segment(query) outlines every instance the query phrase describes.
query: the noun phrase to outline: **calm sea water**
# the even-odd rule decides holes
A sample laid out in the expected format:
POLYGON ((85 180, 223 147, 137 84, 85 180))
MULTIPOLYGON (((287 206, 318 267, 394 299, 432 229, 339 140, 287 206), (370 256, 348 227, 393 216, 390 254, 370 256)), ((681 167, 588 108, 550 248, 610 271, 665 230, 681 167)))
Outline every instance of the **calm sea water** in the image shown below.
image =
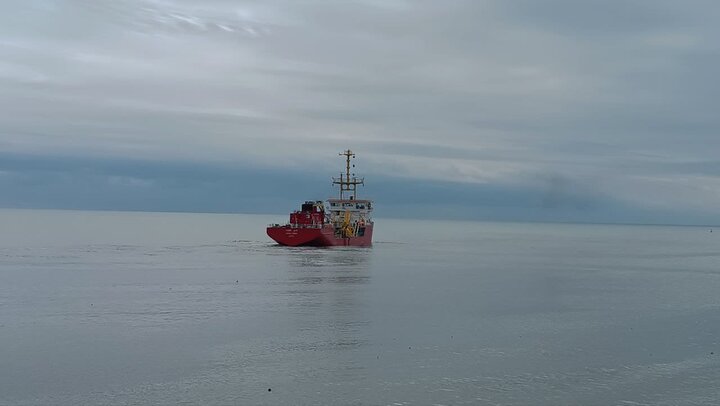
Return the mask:
POLYGON ((291 249, 275 245, 264 235, 264 224, 284 220, 284 216, 135 213, 0 210, 0 405, 279 405, 430 405, 434 404, 543 405, 720 405, 720 232, 700 227, 569 225, 378 220, 373 248, 291 249))

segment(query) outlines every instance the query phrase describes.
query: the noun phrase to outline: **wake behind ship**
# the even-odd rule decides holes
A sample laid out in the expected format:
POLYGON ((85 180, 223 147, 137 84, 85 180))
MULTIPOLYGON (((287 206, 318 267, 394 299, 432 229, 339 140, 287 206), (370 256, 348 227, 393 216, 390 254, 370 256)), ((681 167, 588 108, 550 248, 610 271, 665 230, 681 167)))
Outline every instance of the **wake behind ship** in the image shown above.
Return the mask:
POLYGON ((346 157, 346 172, 337 178, 333 178, 333 184, 339 185, 339 199, 328 199, 327 206, 321 201, 307 201, 301 205, 301 210, 292 212, 288 223, 284 225, 274 224, 267 227, 267 234, 279 244, 289 246, 370 246, 372 242, 373 222, 371 218, 372 206, 372 200, 357 199, 357 185, 364 185, 364 179, 350 174, 351 158, 355 158, 355 154, 349 149, 339 154, 346 157))

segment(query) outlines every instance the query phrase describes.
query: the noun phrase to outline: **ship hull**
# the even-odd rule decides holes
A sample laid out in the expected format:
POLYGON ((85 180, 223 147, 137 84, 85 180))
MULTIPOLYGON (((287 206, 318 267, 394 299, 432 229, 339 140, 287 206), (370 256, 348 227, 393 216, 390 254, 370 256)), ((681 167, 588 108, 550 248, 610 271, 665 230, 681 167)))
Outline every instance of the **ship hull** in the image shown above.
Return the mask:
POLYGON ((271 226, 266 229, 268 236, 281 245, 290 246, 314 246, 318 247, 337 246, 353 246, 366 247, 372 245, 372 239, 373 225, 369 223, 366 227, 362 236, 344 237, 339 237, 335 235, 335 231, 332 225, 327 224, 319 228, 303 227, 296 227, 289 225, 275 226, 271 226))

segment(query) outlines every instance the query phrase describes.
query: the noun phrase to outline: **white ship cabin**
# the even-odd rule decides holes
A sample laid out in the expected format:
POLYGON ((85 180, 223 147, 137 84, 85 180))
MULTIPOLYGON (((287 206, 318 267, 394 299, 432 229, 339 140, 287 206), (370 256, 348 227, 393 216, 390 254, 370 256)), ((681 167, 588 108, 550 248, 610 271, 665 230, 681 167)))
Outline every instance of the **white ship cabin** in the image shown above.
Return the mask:
POLYGON ((329 207, 329 211, 334 212, 340 212, 344 213, 346 211, 362 213, 369 213, 372 209, 372 201, 370 200, 354 199, 328 199, 329 207))
POLYGON ((352 222, 363 220, 363 222, 371 222, 372 200, 356 199, 350 198, 352 199, 328 199, 329 210, 327 210, 331 215, 331 221, 342 221, 345 219, 346 213, 349 213, 351 223, 352 222))

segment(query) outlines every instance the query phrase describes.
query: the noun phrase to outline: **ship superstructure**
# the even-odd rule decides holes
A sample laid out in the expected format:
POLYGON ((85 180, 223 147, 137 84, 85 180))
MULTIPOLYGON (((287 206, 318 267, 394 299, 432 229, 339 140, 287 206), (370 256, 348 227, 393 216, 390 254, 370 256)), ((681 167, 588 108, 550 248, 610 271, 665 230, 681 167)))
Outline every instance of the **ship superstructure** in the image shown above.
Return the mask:
POLYGON ((372 233, 374 224, 371 217, 374 203, 370 200, 357 198, 357 185, 364 185, 364 178, 358 178, 351 171, 351 160, 356 155, 349 149, 339 154, 345 157, 345 173, 341 173, 338 178, 333 177, 333 184, 339 186, 339 198, 330 198, 325 206, 322 201, 307 201, 301 205, 301 210, 290 213, 290 221, 284 225, 276 224, 270 225, 267 229, 267 234, 280 245, 300 246, 370 246, 372 242, 372 233))

